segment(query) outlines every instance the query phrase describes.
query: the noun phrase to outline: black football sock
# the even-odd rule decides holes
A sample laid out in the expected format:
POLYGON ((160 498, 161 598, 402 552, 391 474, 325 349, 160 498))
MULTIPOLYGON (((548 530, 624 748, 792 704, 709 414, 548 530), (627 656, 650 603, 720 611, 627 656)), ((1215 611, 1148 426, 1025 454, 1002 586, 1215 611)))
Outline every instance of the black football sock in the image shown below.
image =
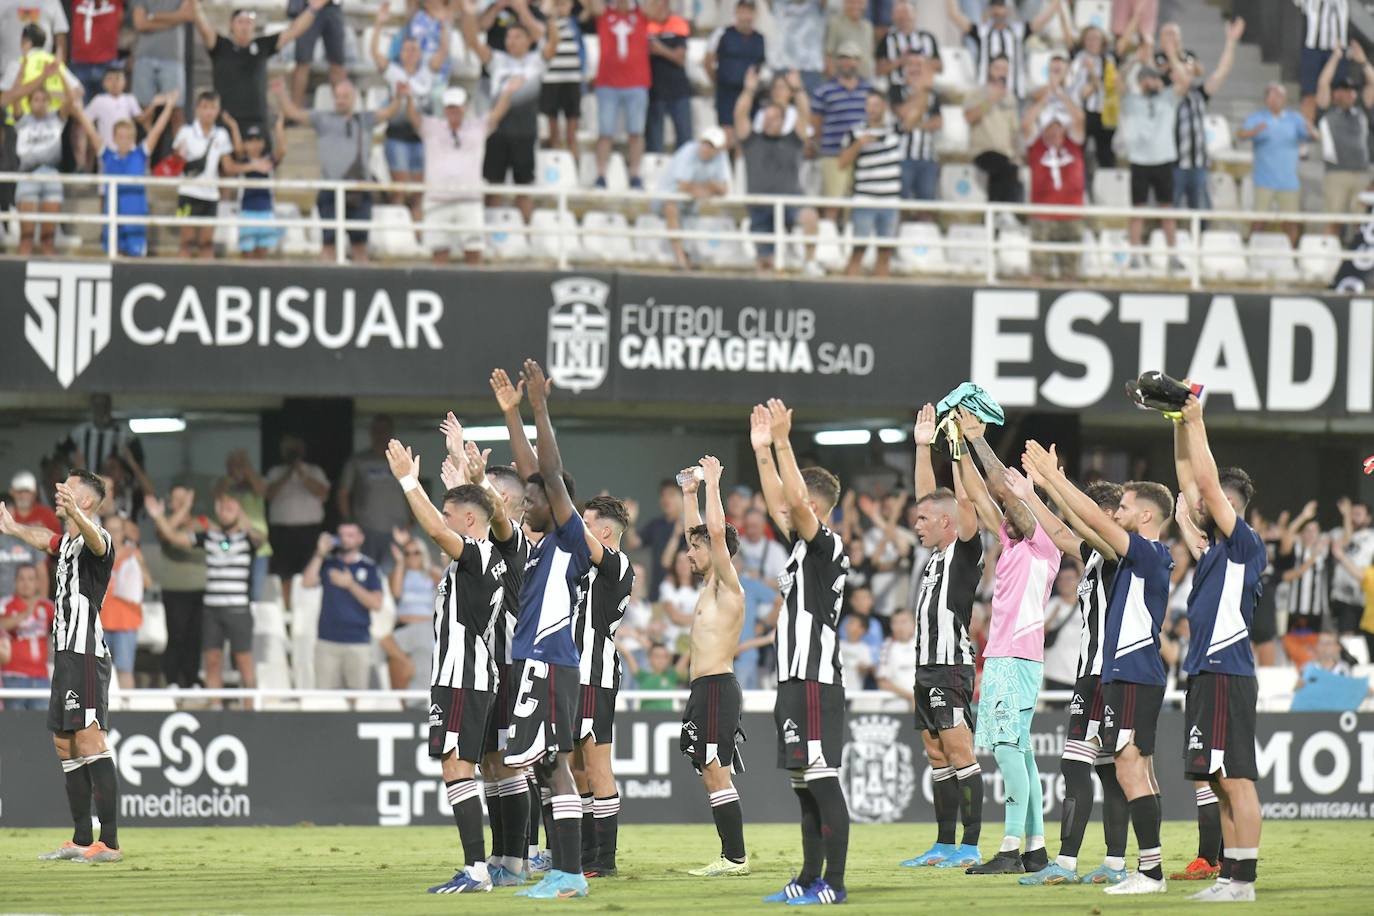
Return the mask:
POLYGON ((804 887, 808 887, 820 877, 825 855, 824 844, 821 833, 821 814, 815 798, 801 775, 792 776, 792 787, 798 799, 801 810, 801 831, 803 854, 803 864, 801 872, 795 880, 804 887))
POLYGON ((1104 797, 1103 810, 1103 825, 1107 859, 1122 860, 1123 865, 1107 864, 1119 868, 1124 867, 1130 819, 1127 800, 1117 778, 1114 762, 1110 761, 1097 764, 1095 768, 1103 788, 1104 797))
POLYGON ((1231 873, 1231 877, 1234 882, 1247 883, 1252 883, 1256 881, 1257 868, 1258 848, 1233 848, 1228 851, 1234 858, 1231 873))
POLYGON ((504 814, 499 801, 499 784, 497 780, 484 778, 482 782, 483 792, 486 808, 491 830, 491 845, 492 855, 496 856, 505 855, 504 814))
MULTIPOLYGON (((545 843, 545 847, 551 852, 555 844, 555 834, 552 801, 553 795, 550 789, 541 787, 540 792, 545 843)), ((580 801, 579 803, 579 816, 580 814, 580 801)))
POLYGON ((568 874, 582 875, 581 848, 582 806, 580 797, 576 794, 552 795, 551 802, 553 830, 549 837, 553 868, 568 874))
POLYGON ((593 799, 594 828, 596 837, 596 862, 603 870, 614 870, 616 866, 616 853, 618 834, 618 818, 620 810, 620 796, 616 794, 608 797, 593 799))
POLYGON ((745 861, 746 855, 743 833, 743 824, 742 809, 736 789, 732 786, 709 794, 709 802, 712 809, 712 814, 721 843, 721 853, 724 857, 737 864, 745 861))
POLYGON ((1160 797, 1155 795, 1146 795, 1128 802, 1128 808, 1131 822, 1139 848, 1139 871, 1148 877, 1158 880, 1162 879, 1162 855, 1160 843, 1160 797))
POLYGON ((933 800, 937 823, 937 844, 954 845, 956 841, 956 833, 959 811, 959 788, 954 767, 933 768, 933 800))
POLYGON ((1223 883, 1229 883, 1232 879, 1234 868, 1234 863, 1225 849, 1219 863, 1219 873, 1218 880, 1223 883))
MULTIPOLYGON (((1064 782, 1064 797, 1061 824, 1061 842, 1059 852, 1059 858, 1077 858, 1093 808, 1092 764, 1079 760, 1062 759, 1060 767, 1064 782)), ((1061 862, 1061 866, 1070 867, 1061 862)))
POLYGON ((963 829, 962 844, 975 846, 979 843, 981 832, 984 789, 981 767, 976 762, 955 771, 960 795, 959 806, 963 829))
POLYGON ((821 821, 821 833, 824 844, 825 856, 824 880, 836 891, 843 890, 850 828, 850 818, 847 804, 842 791, 836 771, 832 769, 823 770, 827 775, 816 778, 814 769, 807 774, 807 783, 820 811, 821 821))
POLYGON ((580 861, 585 865, 590 865, 596 863, 597 848, 595 823, 593 813, 594 794, 590 792, 580 794, 582 816, 580 861))
POLYGON ((502 810, 503 854, 509 858, 522 861, 527 858, 530 817, 530 797, 527 782, 523 776, 515 776, 499 780, 497 804, 502 810))
POLYGON ((88 846, 93 843, 91 809, 93 789, 90 770, 84 758, 77 757, 60 761, 65 777, 66 792, 74 828, 72 842, 79 846, 88 846))
POLYGON ((118 798, 118 789, 117 776, 111 752, 107 750, 101 754, 86 758, 88 762, 86 769, 90 771, 90 779, 96 815, 101 822, 100 841, 113 850, 119 848, 117 828, 118 798))
POLYGON ((475 780, 469 778, 445 782, 447 798, 453 810, 453 814, 463 851, 464 865, 473 865, 485 862, 485 834, 481 807, 480 790, 475 780))
POLYGON ((1223 840, 1221 825, 1221 812, 1217 797, 1209 785, 1195 788, 1199 837, 1198 856, 1214 866, 1218 864, 1222 849, 1223 840))

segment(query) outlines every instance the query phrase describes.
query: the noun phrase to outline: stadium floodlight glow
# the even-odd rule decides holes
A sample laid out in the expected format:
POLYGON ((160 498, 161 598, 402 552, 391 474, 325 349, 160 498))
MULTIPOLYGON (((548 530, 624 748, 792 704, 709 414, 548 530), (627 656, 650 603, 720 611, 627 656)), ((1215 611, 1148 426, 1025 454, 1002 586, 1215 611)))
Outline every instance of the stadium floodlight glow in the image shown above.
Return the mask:
MULTIPOLYGON (((497 426, 470 426, 464 427, 464 439, 474 441, 509 441, 509 431, 505 425, 497 426)), ((525 436, 532 441, 536 439, 537 435, 536 427, 532 425, 524 425, 525 436)))
POLYGON ((909 435, 908 431, 903 429, 890 427, 879 430, 879 437, 881 441, 886 444, 898 444, 906 441, 909 435))
POLYGON ((814 442, 819 445, 858 445, 867 444, 871 438, 871 431, 864 429, 842 429, 821 431, 814 434, 814 442))
POLYGON ((151 417, 147 418, 136 418, 129 420, 130 431, 137 435, 172 433, 183 432, 186 428, 186 422, 183 418, 171 417, 151 417))

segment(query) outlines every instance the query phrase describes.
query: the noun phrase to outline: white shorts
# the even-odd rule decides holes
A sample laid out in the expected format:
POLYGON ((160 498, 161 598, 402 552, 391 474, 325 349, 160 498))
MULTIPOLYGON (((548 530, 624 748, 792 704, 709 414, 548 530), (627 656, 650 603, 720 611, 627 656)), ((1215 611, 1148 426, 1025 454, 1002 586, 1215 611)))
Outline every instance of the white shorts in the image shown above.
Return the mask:
POLYGON ((424 203, 423 220, 426 224, 434 224, 438 227, 427 229, 424 233, 425 246, 432 251, 449 251, 482 252, 485 246, 482 230, 484 217, 484 210, 481 201, 433 201, 426 199, 424 203))

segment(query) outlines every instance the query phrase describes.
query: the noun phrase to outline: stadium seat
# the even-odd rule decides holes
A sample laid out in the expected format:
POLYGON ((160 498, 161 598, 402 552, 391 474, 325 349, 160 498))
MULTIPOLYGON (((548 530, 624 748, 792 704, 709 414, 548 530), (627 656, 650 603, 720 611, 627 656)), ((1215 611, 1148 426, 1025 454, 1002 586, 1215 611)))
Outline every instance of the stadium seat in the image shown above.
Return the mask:
POLYGON ((403 259, 421 257, 424 253, 418 242, 411 212, 406 206, 377 204, 372 207, 372 220, 379 225, 368 234, 368 250, 374 257, 403 259))
POLYGON ((297 689, 313 689, 315 684, 314 656, 322 596, 322 589, 318 586, 309 589, 303 585, 300 574, 293 576, 291 583, 291 645, 293 686, 297 689))
POLYGON ((159 600, 146 600, 143 604, 143 615, 137 638, 137 645, 159 655, 165 650, 168 639, 166 622, 165 605, 159 600))
POLYGON ((1253 276, 1277 282, 1295 282, 1299 277, 1299 273, 1294 261, 1294 254, 1291 242, 1286 233, 1257 231, 1249 237, 1250 269, 1253 276))
MULTIPOLYGON (((815 258, 819 264, 829 272, 838 272, 844 270, 850 257, 851 246, 847 244, 847 237, 841 234, 835 221, 828 219, 819 219, 817 223, 815 258)), ((801 228, 797 227, 797 236, 802 234, 801 228)), ((801 254, 804 258, 804 247, 801 254)))
POLYGON ((640 168, 642 183, 646 189, 653 190, 657 185, 659 175, 668 165, 672 154, 664 153, 646 153, 642 155, 640 168))
POLYGON ((946 268, 944 249, 940 246, 943 239, 938 224, 926 221, 900 223, 898 237, 899 243, 893 262, 894 269, 902 273, 915 274, 944 272, 946 268))
POLYGON ((364 96, 363 109, 367 111, 376 111, 387 106, 390 101, 390 90, 385 86, 374 85, 367 87, 363 94, 364 96))
POLYGON ((1236 181, 1231 175, 1219 170, 1211 170, 1208 176, 1209 189, 1213 209, 1220 211, 1234 211, 1239 209, 1239 200, 1236 181))
POLYGON ((1307 282, 1325 285, 1331 282, 1340 265, 1341 243, 1338 237, 1321 233, 1308 233, 1301 236, 1298 247, 1298 268, 1301 278, 1307 282))
POLYGON ((1031 270, 1030 233, 1026 228, 1007 228, 998 232, 996 249, 997 253, 996 263, 999 274, 1007 276, 1027 276, 1031 270))
POLYGON ((1168 258, 1172 255, 1178 256, 1187 266, 1190 262, 1190 256, 1194 249, 1191 231, 1184 226, 1177 226, 1175 236, 1175 246, 1173 250, 1169 248, 1164 231, 1160 228, 1152 229, 1148 239, 1149 252, 1148 261, 1151 275, 1158 277, 1166 276, 1168 272, 1168 258))
POLYGON ((594 143, 598 135, 597 107, 596 98, 594 92, 583 92, 580 104, 580 114, 577 138, 580 143, 587 144, 594 143))
POLYGON ((482 65, 480 59, 468 49, 459 30, 452 30, 450 36, 450 69, 449 74, 451 80, 471 82, 479 79, 482 73, 482 65))
POLYGON ((1227 118, 1218 114, 1208 114, 1205 119, 1205 127, 1208 153, 1217 162, 1241 164, 1253 162, 1253 153, 1248 150, 1239 150, 1235 148, 1230 124, 1227 118))
POLYGON ((598 258, 604 262, 614 264, 630 264, 639 259, 633 248, 628 221, 623 213, 594 210, 585 213, 582 220, 582 249, 590 261, 598 258), (588 233, 595 230, 603 230, 617 233, 612 235, 593 235, 588 233))
POLYGON ((1257 706, 1258 711, 1285 712, 1291 708, 1293 690, 1297 679, 1296 671, 1286 666, 1261 666, 1256 668, 1258 693, 1257 706))
POLYGON ((560 214, 556 209, 541 208, 534 211, 531 217, 530 230, 529 241, 531 254, 537 258, 557 261, 561 250, 570 259, 575 260, 581 257, 581 247, 576 219, 573 213, 565 211, 560 214))
POLYGON ((1037 49, 1029 52, 1027 56, 1027 76, 1026 85, 1028 90, 1032 92, 1048 84, 1049 74, 1049 64, 1053 51, 1037 49))
POLYGON ((942 45, 939 50, 943 68, 936 78, 937 89, 963 94, 973 89, 977 82, 975 61, 970 51, 960 43, 953 45, 942 45))
POLYGON ((1110 169, 1098 168, 1094 175, 1092 185, 1092 201, 1097 207, 1126 208, 1131 206, 1130 183, 1130 174, 1128 169, 1110 169))
POLYGON ((384 184, 392 180, 389 163, 386 158, 384 144, 377 143, 370 147, 368 157, 368 166, 371 177, 375 180, 384 184))
POLYGON ((252 603, 253 627, 253 651, 257 684, 267 689, 287 689, 291 687, 290 668, 288 657, 288 639, 281 604, 275 601, 266 601, 252 603))
POLYGON ((649 236, 644 233, 659 232, 666 230, 666 224, 662 217, 651 213, 645 213, 638 216, 634 224, 633 246, 639 262, 654 266, 666 266, 674 264, 675 260, 669 240, 663 237, 649 236))
POLYGON ((963 155, 969 153, 970 129, 965 117, 963 107, 956 105, 942 105, 940 109, 941 119, 941 127, 936 140, 936 150, 941 155, 963 155))
POLYGON ((1100 234, 1097 250, 1097 260, 1099 268, 1098 276, 1121 276, 1129 267, 1129 239, 1125 229, 1103 229, 1100 234))
POLYGON ((983 175, 980 171, 970 164, 962 163, 948 163, 942 165, 940 177, 940 197, 943 201, 965 203, 985 203, 987 199, 983 175))
POLYGON ((946 250, 946 262, 954 272, 981 276, 986 271, 987 261, 987 230, 983 225, 963 224, 954 224, 948 228, 947 241, 951 244, 946 250))
POLYGON ((1080 275, 1085 278, 1098 278, 1106 275, 1101 256, 1100 243, 1092 230, 1085 228, 1082 234, 1082 242, 1086 247, 1080 255, 1079 267, 1080 275))
POLYGON ((544 187, 573 189, 579 187, 578 165, 572 154, 564 149, 539 149, 536 154, 536 183, 544 187))
MULTIPOLYGON (((607 190, 621 192, 628 190, 628 170, 623 156, 618 152, 612 151, 608 160, 606 174, 607 190)), ((592 149, 581 152, 579 159, 579 181, 583 188, 593 188, 597 176, 597 169, 595 153, 592 149)))
MULTIPOLYGON (((232 257, 237 255, 239 247, 239 236, 238 227, 233 225, 216 225, 213 231, 213 244, 215 249, 220 252, 222 257, 232 257)), ((230 201, 220 200, 217 206, 216 217, 220 219, 237 218, 239 211, 238 201, 230 201)))
POLYGON ((1253 177, 1247 173, 1240 181, 1239 200, 1239 209, 1248 212, 1253 212, 1255 201, 1253 177))
POLYGON ((748 256, 740 239, 727 237, 737 234, 739 228, 730 218, 722 216, 697 216, 687 218, 683 223, 684 230, 696 232, 710 233, 713 237, 688 240, 685 245, 695 262, 722 268, 733 268, 753 266, 753 259, 748 256))
POLYGON ((1343 649, 1354 658, 1359 665, 1370 665, 1369 646, 1362 635, 1347 635, 1340 638, 1343 649))
POLYGON ((1244 279, 1248 271, 1243 240, 1238 232, 1231 230, 1207 229, 1202 232, 1201 245, 1202 255, 1201 272, 1204 279, 1212 280, 1221 279, 1231 280, 1244 279))
MULTIPOLYGON (((694 96, 691 101, 691 107, 694 132, 694 136, 699 136, 701 132, 710 127, 718 126, 718 118, 716 112, 714 97, 700 96, 694 96)), ((674 149, 681 145, 677 144, 674 149)))
POLYGON ((748 178, 745 160, 743 156, 739 156, 735 160, 730 172, 727 195, 743 195, 748 194, 748 178))
POLYGON ((708 52, 708 42, 707 38, 689 37, 687 41, 686 72, 693 88, 698 91, 709 91, 713 89, 713 85, 705 69, 705 59, 708 52))
POLYGON ((747 216, 743 216, 739 222, 738 226, 739 232, 744 233, 744 238, 740 243, 743 249, 744 257, 751 264, 756 264, 758 259, 757 249, 752 238, 750 220, 747 216))
POLYGON ((1073 5, 1073 21, 1075 30, 1081 33, 1086 27, 1093 26, 1110 34, 1111 12, 1111 0, 1077 0, 1073 5))
POLYGON ((513 207, 492 207, 485 210, 484 223, 487 230, 486 245, 494 260, 502 261, 526 260, 530 255, 530 246, 520 211, 513 207))
MULTIPOLYGON (((317 223, 309 227, 297 226, 289 226, 283 227, 281 250, 285 256, 318 256, 322 250, 322 245, 318 222, 318 213, 312 207, 311 218, 317 223)), ((278 220, 297 220, 303 218, 299 208, 295 203, 279 202, 274 205, 274 214, 278 220)))

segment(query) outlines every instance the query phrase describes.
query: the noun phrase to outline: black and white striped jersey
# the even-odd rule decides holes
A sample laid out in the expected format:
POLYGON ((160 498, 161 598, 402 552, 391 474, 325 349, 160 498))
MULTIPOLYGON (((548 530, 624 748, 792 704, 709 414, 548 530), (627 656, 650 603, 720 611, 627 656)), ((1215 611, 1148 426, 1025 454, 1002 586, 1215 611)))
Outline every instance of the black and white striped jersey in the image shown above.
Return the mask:
POLYGON ((69 434, 71 441, 82 457, 84 467, 97 473, 107 458, 118 453, 121 446, 134 444, 132 435, 126 423, 114 422, 108 426, 98 426, 92 421, 86 421, 74 427, 69 434))
MULTIPOLYGON (((1318 554, 1312 566, 1299 577, 1288 582, 1288 631, 1307 630, 1318 631, 1324 626, 1330 610, 1329 601, 1331 570, 1332 564, 1328 555, 1318 554)), ((1281 572, 1302 568, 1318 547, 1298 542, 1294 543, 1290 553, 1279 557, 1274 565, 1281 572)))
POLYGON ((435 642, 431 673, 431 685, 495 692, 497 685, 497 668, 491 649, 492 632, 502 611, 504 594, 503 583, 508 564, 491 542, 464 537, 462 556, 450 563, 436 588, 434 622, 435 642))
POLYGON ((249 608, 250 602, 251 567, 256 550, 245 531, 226 532, 214 526, 194 534, 194 545, 205 552, 206 582, 203 603, 205 607, 249 608))
POLYGON ((591 566, 585 578, 574 627, 575 639, 580 655, 580 684, 612 689, 620 687, 621 668, 613 637, 624 616, 634 583, 634 573, 629 557, 623 552, 604 546, 602 562, 591 566))
POLYGON ((884 40, 877 49, 877 58, 896 62, 896 66, 888 75, 889 86, 905 85, 905 75, 901 65, 903 57, 908 51, 913 51, 933 62, 940 61, 938 42, 934 35, 927 31, 918 29, 909 33, 902 33, 895 30, 889 31, 884 40))
POLYGON ((1077 602, 1081 623, 1079 657, 1077 676, 1101 676, 1103 659, 1103 646, 1102 639, 1110 589, 1118 564, 1117 560, 1108 561, 1095 549, 1085 542, 1080 545, 1080 558, 1084 563, 1084 570, 1077 589, 1077 602))
POLYGON ((822 523, 811 540, 795 537, 787 566, 777 579, 783 600, 776 625, 775 640, 779 682, 791 680, 809 680, 827 684, 843 684, 842 667, 837 630, 849 561, 842 539, 822 523))
POLYGON ((108 654, 100 621, 100 612, 113 567, 115 551, 110 533, 99 527, 98 532, 106 547, 105 554, 99 557, 88 547, 81 535, 63 534, 57 553, 56 590, 54 601, 53 646, 55 651, 66 651, 103 657, 108 654))
POLYGON ((544 84, 571 83, 580 83, 583 78, 582 48, 580 27, 572 16, 557 18, 547 25, 548 34, 545 40, 557 40, 557 48, 552 59, 548 61, 543 78, 544 84))
POLYGON ((1000 56, 1007 57, 1009 66, 1008 87, 1011 94, 1018 99, 1025 95, 1026 68, 1024 44, 1029 32, 1028 25, 1023 21, 1009 21, 999 28, 992 21, 984 21, 973 24, 967 34, 974 39, 978 47, 977 70, 977 83, 984 86, 987 82, 990 61, 1000 56))
POLYGON ((1175 132, 1179 168, 1206 169, 1210 164, 1208 153, 1205 121, 1209 97, 1202 81, 1197 81, 1188 91, 1180 101, 1177 111, 1175 132))
POLYGON ((949 546, 932 550, 921 581, 916 610, 918 665, 972 665, 976 659, 969 632, 975 595, 983 571, 983 546, 981 537, 976 536, 965 542, 956 536, 949 546))
POLYGON ((506 568, 503 578, 502 613, 492 628, 491 653, 498 665, 512 665, 512 646, 515 628, 520 612, 520 594, 524 579, 525 567, 530 555, 531 545, 521 526, 512 520, 513 536, 509 541, 502 541, 493 537, 492 543, 505 562, 506 568))
POLYGON ((1329 50, 1347 46, 1349 10, 1349 0, 1295 0, 1295 4, 1301 8, 1305 21, 1303 46, 1310 49, 1329 50))

